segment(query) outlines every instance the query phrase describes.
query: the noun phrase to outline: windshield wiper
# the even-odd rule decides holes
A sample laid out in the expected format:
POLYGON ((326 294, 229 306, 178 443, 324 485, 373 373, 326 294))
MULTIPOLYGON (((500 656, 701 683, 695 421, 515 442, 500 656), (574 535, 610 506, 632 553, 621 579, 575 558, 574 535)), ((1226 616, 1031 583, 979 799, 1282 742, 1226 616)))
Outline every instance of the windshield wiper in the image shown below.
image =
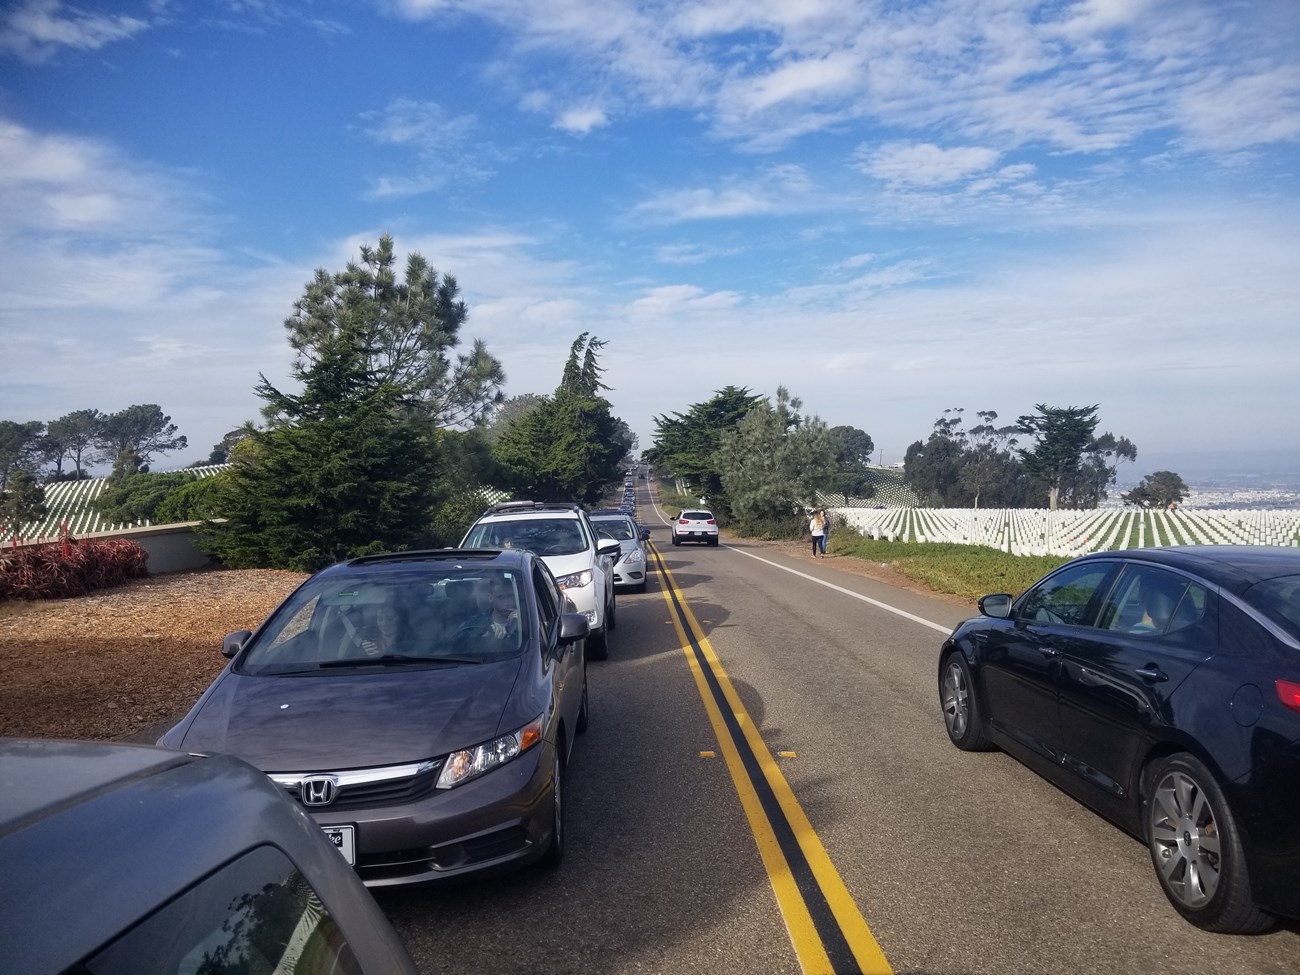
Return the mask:
POLYGON ((384 666, 412 663, 427 664, 473 664, 481 662, 479 660, 438 656, 434 657, 428 656, 391 653, 373 657, 341 659, 321 662, 318 668, 323 669, 366 666, 376 664, 384 666))

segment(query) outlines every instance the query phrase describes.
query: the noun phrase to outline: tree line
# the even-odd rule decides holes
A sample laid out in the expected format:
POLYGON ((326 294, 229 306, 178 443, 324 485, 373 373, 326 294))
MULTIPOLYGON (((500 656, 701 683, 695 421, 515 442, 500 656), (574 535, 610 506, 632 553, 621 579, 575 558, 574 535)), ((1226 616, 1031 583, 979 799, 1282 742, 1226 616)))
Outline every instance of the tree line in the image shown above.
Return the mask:
MULTIPOLYGON (((637 444, 627 424, 613 415, 599 359, 606 342, 585 332, 573 342, 553 394, 503 398, 503 367, 480 340, 462 352, 460 334, 469 314, 454 277, 432 268, 419 253, 410 254, 400 272, 391 236, 385 235, 339 272, 316 271, 282 325, 294 356, 291 388, 281 388, 260 374, 254 392, 263 404, 259 420, 249 420, 217 444, 209 461, 229 465, 216 476, 201 478, 189 473, 147 474, 152 455, 185 446, 167 417, 152 437, 116 444, 118 460, 97 506, 113 522, 201 521, 200 542, 212 554, 231 567, 277 567, 311 571, 339 560, 366 554, 454 544, 483 509, 489 488, 536 500, 597 501, 622 477, 621 464, 637 444)), ((39 455, 28 430, 27 467, 39 455)), ((93 461, 85 452, 75 459, 78 474, 93 461)))
MULTIPOLYGON (((873 446, 871 435, 853 426, 828 427, 818 416, 803 417, 800 401, 780 386, 774 400, 730 385, 706 401, 656 418, 656 437, 644 457, 661 470, 682 479, 718 513, 751 533, 781 536, 801 530, 805 513, 828 493, 869 500, 873 492, 867 473, 873 446)), ((927 439, 914 442, 906 451, 903 478, 925 505, 956 507, 1094 507, 1106 498, 1120 463, 1136 461, 1137 449, 1126 437, 1097 433, 1099 405, 1063 408, 1038 403, 1034 413, 1022 415, 1012 424, 999 425, 996 411, 977 411, 978 424, 966 428, 963 407, 944 410, 927 439)), ((1180 502, 1188 491, 1179 474, 1158 470, 1122 496, 1125 502, 1150 508, 1180 502)))

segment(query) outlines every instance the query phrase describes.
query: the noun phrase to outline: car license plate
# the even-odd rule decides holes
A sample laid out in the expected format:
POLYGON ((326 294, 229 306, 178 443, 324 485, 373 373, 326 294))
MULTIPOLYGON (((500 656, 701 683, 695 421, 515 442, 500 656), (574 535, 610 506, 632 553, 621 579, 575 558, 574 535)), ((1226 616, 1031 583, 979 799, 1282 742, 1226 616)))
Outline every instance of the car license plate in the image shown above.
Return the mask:
POLYGON ((322 827, 324 832, 349 865, 355 865, 355 828, 351 826, 322 827))

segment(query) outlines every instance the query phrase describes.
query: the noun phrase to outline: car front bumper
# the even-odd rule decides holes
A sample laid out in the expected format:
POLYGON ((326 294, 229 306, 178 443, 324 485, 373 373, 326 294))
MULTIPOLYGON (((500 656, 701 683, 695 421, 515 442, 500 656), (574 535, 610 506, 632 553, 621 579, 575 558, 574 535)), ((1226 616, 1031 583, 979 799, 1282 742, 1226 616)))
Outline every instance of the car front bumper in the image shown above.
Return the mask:
POLYGON ((519 865, 540 858, 549 846, 553 821, 554 745, 545 741, 510 762, 454 789, 434 791, 407 803, 309 811, 319 826, 352 826, 355 831, 355 870, 369 888, 423 883, 519 865))

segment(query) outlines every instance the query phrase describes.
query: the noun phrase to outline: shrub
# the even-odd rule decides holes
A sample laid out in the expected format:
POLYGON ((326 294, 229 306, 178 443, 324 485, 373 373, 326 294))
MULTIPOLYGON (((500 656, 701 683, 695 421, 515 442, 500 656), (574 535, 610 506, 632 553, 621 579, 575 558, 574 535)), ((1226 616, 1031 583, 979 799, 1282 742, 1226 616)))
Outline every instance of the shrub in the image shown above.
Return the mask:
POLYGON ((0 600, 12 598, 34 600, 72 597, 121 584, 127 580, 147 576, 147 553, 138 543, 124 539, 84 540, 69 539, 66 550, 62 541, 0 551, 0 600))

